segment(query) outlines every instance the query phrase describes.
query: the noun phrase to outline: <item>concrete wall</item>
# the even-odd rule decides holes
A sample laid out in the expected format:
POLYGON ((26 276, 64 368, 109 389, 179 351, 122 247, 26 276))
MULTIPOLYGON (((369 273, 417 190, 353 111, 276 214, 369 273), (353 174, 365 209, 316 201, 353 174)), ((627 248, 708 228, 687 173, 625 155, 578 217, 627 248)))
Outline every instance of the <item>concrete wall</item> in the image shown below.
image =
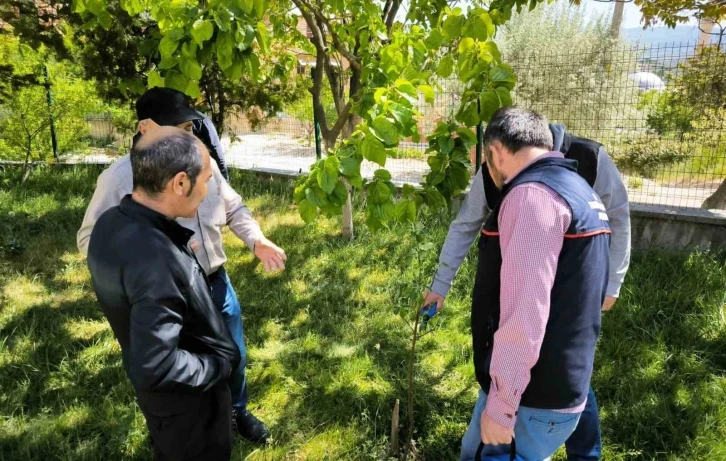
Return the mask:
POLYGON ((726 250, 726 212, 712 212, 704 210, 670 210, 663 208, 632 204, 631 210, 632 246, 636 248, 660 248, 672 250, 715 249, 726 250))

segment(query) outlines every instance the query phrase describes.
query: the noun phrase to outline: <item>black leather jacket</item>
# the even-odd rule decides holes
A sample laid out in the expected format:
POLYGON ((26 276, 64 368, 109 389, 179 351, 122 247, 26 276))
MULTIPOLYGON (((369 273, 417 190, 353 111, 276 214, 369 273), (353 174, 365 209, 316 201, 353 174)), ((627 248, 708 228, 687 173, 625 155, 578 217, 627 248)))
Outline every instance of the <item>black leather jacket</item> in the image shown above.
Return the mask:
POLYGON ((110 208, 100 217, 91 234, 88 255, 88 263, 96 295, 121 347, 124 368, 135 389, 144 393, 169 392, 193 393, 206 391, 227 378, 240 361, 240 353, 211 297, 209 285, 205 275, 187 244, 193 233, 176 222, 132 200, 130 196, 126 196, 117 207, 110 208))

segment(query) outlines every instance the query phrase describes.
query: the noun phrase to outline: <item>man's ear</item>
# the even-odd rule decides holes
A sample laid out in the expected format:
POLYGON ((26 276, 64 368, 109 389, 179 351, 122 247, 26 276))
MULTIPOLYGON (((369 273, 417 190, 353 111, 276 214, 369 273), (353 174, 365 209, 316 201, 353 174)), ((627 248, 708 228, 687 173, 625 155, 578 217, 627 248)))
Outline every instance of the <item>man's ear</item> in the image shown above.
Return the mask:
POLYGON ((504 159, 503 157, 505 153, 505 149, 503 145, 500 141, 495 140, 488 146, 492 154, 492 159, 494 164, 497 168, 501 169, 502 164, 504 159))
POLYGON ((186 191, 189 186, 189 178, 185 172, 178 172, 169 182, 169 186, 174 194, 178 196, 186 196, 187 192, 186 191))

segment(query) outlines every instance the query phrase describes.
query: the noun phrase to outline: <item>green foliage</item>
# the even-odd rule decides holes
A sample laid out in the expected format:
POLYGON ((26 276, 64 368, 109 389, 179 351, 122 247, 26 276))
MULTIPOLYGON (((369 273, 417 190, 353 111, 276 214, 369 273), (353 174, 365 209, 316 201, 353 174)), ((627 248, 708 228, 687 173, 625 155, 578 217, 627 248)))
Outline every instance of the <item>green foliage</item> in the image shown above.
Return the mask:
MULTIPOLYGON (((235 286, 245 293, 245 331, 249 358, 248 379, 255 413, 271 427, 275 440, 262 447, 236 438, 232 460, 383 460, 389 444, 390 409, 406 390, 401 380, 410 343, 390 305, 407 306, 420 295, 418 273, 431 274, 436 262, 436 250, 423 250, 421 263, 410 255, 419 248, 408 226, 393 226, 374 235, 363 229, 352 245, 336 237, 337 221, 322 217, 313 225, 303 226, 291 204, 289 183, 232 169, 232 187, 241 192, 270 238, 283 245, 295 268, 272 276, 256 265, 250 251, 232 233, 226 233, 227 270, 235 286)), ((100 171, 98 167, 46 168, 33 174, 22 192, 14 186, 16 174, 9 167, 0 172, 0 349, 2 398, 0 402, 0 452, 6 460, 71 460, 142 461, 152 459, 147 429, 124 371, 118 343, 97 304, 84 258, 76 250, 75 235, 100 171)), ((726 261, 721 253, 681 253, 651 251, 636 252, 615 309, 605 314, 592 379, 602 417, 604 461, 695 460, 726 460, 726 397, 723 304, 726 288, 726 261)), ((476 269, 475 248, 464 262, 434 328, 420 342, 414 376, 417 449, 421 460, 455 460, 476 399, 477 386, 471 365, 470 300, 476 269)), ((425 238, 438 249, 446 237, 449 220, 433 217, 422 220, 425 238)), ((355 223, 362 223, 363 210, 356 206, 355 223)), ((561 451, 554 460, 567 459, 561 451)))
POLYGON ((653 135, 648 134, 625 140, 621 145, 615 145, 611 152, 617 165, 624 170, 637 173, 643 177, 654 178, 658 172, 662 172, 664 167, 678 163, 686 159, 688 154, 682 143, 676 140, 663 139, 653 135))
POLYGON ((623 40, 613 41, 609 35, 609 15, 591 16, 582 8, 562 1, 552 5, 542 5, 534 10, 516 14, 503 26, 499 40, 502 54, 507 61, 512 63, 520 82, 513 94, 517 104, 537 110, 553 121, 564 123, 570 131, 586 137, 600 138, 603 132, 616 130, 618 121, 638 116, 635 108, 613 103, 613 98, 622 101, 634 101, 638 96, 638 91, 629 79, 630 63, 636 61, 637 57, 623 40))
POLYGON ((43 75, 43 64, 47 64, 49 72, 53 102, 49 109, 46 88, 42 85, 29 85, 15 91, 0 108, 2 112, 0 119, 0 157, 15 160, 47 160, 52 158, 50 127, 51 116, 54 120, 59 154, 72 153, 81 153, 88 147, 87 140, 89 129, 86 119, 87 114, 102 112, 104 105, 96 94, 93 82, 83 80, 77 67, 69 63, 54 61, 48 51, 43 47, 37 52, 21 44, 15 39, 1 43, 0 56, 12 56, 14 49, 23 60, 18 69, 36 76, 43 75))
POLYGON ((640 104, 641 109, 647 111, 647 119, 649 128, 662 135, 668 133, 684 133, 692 130, 692 122, 703 115, 705 111, 726 108, 726 73, 722 71, 726 66, 726 52, 716 47, 704 47, 699 49, 696 55, 679 64, 675 75, 669 76, 667 88, 661 92, 652 91, 643 95, 640 104))

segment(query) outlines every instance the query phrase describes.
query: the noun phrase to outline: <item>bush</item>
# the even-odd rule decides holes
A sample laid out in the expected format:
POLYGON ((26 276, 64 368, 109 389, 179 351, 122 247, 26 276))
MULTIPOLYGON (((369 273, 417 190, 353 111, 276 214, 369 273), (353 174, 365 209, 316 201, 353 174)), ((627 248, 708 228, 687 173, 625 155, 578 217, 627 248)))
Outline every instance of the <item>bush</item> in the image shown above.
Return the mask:
POLYGON ((551 6, 539 6, 533 10, 514 15, 504 27, 498 41, 504 58, 516 71, 518 82, 513 94, 516 104, 540 111, 551 120, 564 123, 570 132, 600 140, 603 133, 619 128, 618 122, 635 118, 637 108, 624 102, 636 101, 638 91, 629 78, 633 63, 637 62, 637 55, 625 41, 611 39, 609 35, 609 19, 607 15, 591 16, 579 6, 560 2, 551 6))
POLYGON ((653 178, 659 170, 666 166, 678 163, 686 159, 687 157, 680 142, 646 135, 624 140, 620 145, 616 145, 612 151, 613 157, 619 168, 627 171, 636 173, 646 178, 653 178))
MULTIPOLYGON (((647 111, 647 122, 650 129, 661 135, 672 133, 680 134, 689 132, 694 128, 691 122, 702 117, 705 111, 710 110, 726 109, 726 53, 716 47, 706 47, 699 50, 696 55, 679 64, 676 73, 668 76, 668 85, 665 91, 659 93, 652 91, 643 95, 640 102, 640 108, 647 111)), ((722 125, 719 130, 724 130, 722 125)))

